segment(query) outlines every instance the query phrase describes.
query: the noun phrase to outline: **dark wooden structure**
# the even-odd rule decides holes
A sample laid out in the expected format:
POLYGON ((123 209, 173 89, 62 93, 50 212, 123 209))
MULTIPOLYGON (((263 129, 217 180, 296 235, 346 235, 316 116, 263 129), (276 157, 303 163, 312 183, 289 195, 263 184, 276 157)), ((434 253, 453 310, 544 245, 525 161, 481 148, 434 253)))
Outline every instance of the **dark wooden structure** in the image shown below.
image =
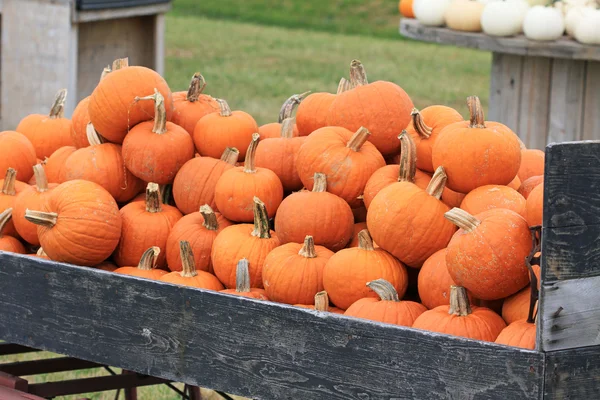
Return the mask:
POLYGON ((337 315, 113 274, 104 271, 51 262, 26 256, 0 253, 0 339, 89 361, 120 367, 143 374, 259 399, 416 399, 600 399, 600 351, 598 330, 600 315, 600 141, 550 145, 547 149, 545 187, 545 209, 542 248, 542 276, 537 350, 532 351, 355 319, 337 315))

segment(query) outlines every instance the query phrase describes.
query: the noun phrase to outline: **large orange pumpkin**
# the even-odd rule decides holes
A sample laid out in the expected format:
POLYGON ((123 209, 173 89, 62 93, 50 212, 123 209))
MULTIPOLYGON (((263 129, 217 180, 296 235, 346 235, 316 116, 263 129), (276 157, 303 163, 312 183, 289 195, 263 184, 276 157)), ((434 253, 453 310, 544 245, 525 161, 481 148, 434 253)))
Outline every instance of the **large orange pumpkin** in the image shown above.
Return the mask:
POLYGON ((21 133, 29 139, 35 149, 37 157, 41 159, 49 156, 60 147, 72 145, 71 132, 72 127, 71 120, 63 117, 64 111, 64 105, 67 93, 67 89, 62 89, 57 94, 50 111, 49 115, 35 114, 28 115, 21 120, 17 126, 16 131, 21 133))
POLYGON ((400 0, 399 3, 398 7, 401 14, 403 16, 407 18, 415 18, 414 12, 413 9, 413 4, 414 0, 400 0))
POLYGON ((522 182, 533 176, 544 175, 545 154, 542 150, 534 149, 521 149, 521 162, 520 167, 518 172, 518 176, 522 182))
POLYGON ((544 190, 544 185, 545 184, 541 183, 532 190, 527 199, 526 204, 526 216, 529 226, 541 226, 543 221, 543 212, 544 190))
POLYGON ((526 199, 528 198, 531 192, 536 187, 544 182, 544 176, 542 175, 536 175, 538 176, 533 176, 529 178, 522 182, 521 186, 519 188, 519 193, 526 199))
POLYGON ((268 300, 267 294, 264 289, 256 288, 251 288, 250 283, 249 264, 247 259, 243 258, 238 262, 236 270, 236 285, 235 289, 226 289, 221 291, 222 293, 238 295, 239 296, 261 300, 268 300))
POLYGON ((197 71, 193 76, 190 83, 188 91, 181 91, 172 93, 174 111, 171 121, 184 129, 192 136, 196 125, 199 120, 206 115, 219 111, 219 103, 213 97, 202 93, 206 86, 206 82, 203 76, 197 71))
MULTIPOLYGON (((8 168, 4 179, 0 180, 0 213, 9 208, 14 209, 17 195, 23 191, 29 188, 29 185, 23 183, 16 180, 17 171, 12 168, 8 168)), ((10 219, 6 224, 4 228, 4 234, 16 237, 19 237, 15 227, 13 219, 10 219)))
MULTIPOLYGON (((309 95, 302 101, 298 107, 296 115, 296 120, 299 136, 307 136, 318 129, 323 127, 328 126, 327 119, 331 105, 337 96, 327 92, 317 92, 309 95)), ((338 86, 337 94, 339 94, 352 88, 350 82, 342 77, 338 86)))
POLYGON ((534 350, 536 343, 536 326, 534 322, 531 322, 526 319, 521 319, 521 320, 513 322, 501 331, 495 342, 495 343, 500 344, 534 350))
POLYGON ((486 185, 475 189, 467 194, 461 203, 460 208, 473 215, 495 208, 502 208, 511 210, 526 218, 526 201, 523 196, 513 189, 506 186, 498 185, 486 185))
POLYGON ((313 304, 294 304, 294 306, 302 308, 311 309, 317 311, 324 312, 328 312, 338 314, 344 314, 344 310, 336 307, 330 306, 329 298, 326 291, 321 291, 316 293, 313 301, 310 302, 313 304))
POLYGON ((433 147, 432 154, 433 167, 443 166, 448 177, 447 185, 450 189, 462 193, 467 193, 480 186, 492 184, 499 185, 508 185, 517 175, 521 160, 521 151, 518 138, 510 129, 501 123, 485 121, 483 111, 478 97, 472 95, 468 100, 471 121, 459 122, 446 126, 441 132, 433 147))
MULTIPOLYGON (((55 151, 50 157, 45 159, 44 164, 44 168, 48 181, 52 183, 63 183, 60 178, 64 176, 63 171, 65 167, 66 161, 77 149, 73 146, 64 146, 55 151)), ((81 147, 87 147, 86 145, 81 147)), ((89 140, 88 143, 89 146, 89 140)))
POLYGON ((21 242, 17 239, 4 233, 6 227, 9 221, 11 221, 13 208, 6 208, 4 211, 0 212, 0 251, 12 252, 15 253, 26 254, 27 251, 21 242))
POLYGON ((8 168, 14 168, 17 172, 16 179, 25 182, 29 181, 33 175, 32 167, 37 163, 35 149, 27 137, 16 131, 4 131, 0 133, 0 176, 4 176, 8 168))
POLYGON ((149 248, 141 255, 140 260, 137 266, 124 266, 114 270, 115 273, 120 274, 134 276, 154 280, 158 280, 168 272, 157 268, 156 267, 156 263, 160 252, 160 248, 154 246, 149 248))
POLYGON ((174 284, 210 290, 216 291, 220 291, 224 289, 220 281, 213 274, 201 270, 197 270, 193 253, 193 252, 188 241, 180 241, 180 257, 182 261, 182 270, 168 273, 160 277, 160 280, 174 284))
POLYGON ((38 225, 38 236, 41 245, 51 260, 86 266, 93 266, 107 259, 117 246, 121 233, 122 223, 117 204, 112 196, 104 189, 95 183, 82 180, 75 180, 59 184, 47 197, 40 211, 27 210, 25 214, 26 219, 38 225))
POLYGON ((371 133, 370 141, 383 155, 387 155, 398 152, 400 145, 396 139, 399 132, 406 128, 410 121, 413 104, 406 92, 399 86, 391 82, 379 81, 369 84, 362 63, 357 60, 352 60, 350 71, 351 82, 354 88, 336 96, 330 107, 327 122, 331 126, 340 126, 356 132, 361 126, 367 128, 371 133))

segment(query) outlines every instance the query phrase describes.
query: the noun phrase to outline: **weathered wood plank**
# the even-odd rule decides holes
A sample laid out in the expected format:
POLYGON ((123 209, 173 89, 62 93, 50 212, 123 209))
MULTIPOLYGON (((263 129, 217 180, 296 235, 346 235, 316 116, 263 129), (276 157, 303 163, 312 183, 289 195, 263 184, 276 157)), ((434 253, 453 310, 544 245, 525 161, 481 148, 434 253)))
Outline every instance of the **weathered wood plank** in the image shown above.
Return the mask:
POLYGON ((595 346, 584 348, 546 353, 545 386, 544 400, 588 400, 600 398, 600 346, 595 346))
POLYGON ((72 19, 74 23, 78 23, 95 21, 128 18, 140 16, 146 16, 159 14, 163 14, 169 11, 171 7, 171 3, 164 3, 162 4, 157 4, 133 7, 119 8, 113 8, 102 10, 78 10, 73 12, 72 19))
POLYGON ((547 143, 580 140, 582 136, 583 125, 582 120, 584 105, 585 71, 585 62, 576 60, 554 59, 552 69, 552 86, 550 104, 550 119, 547 143))
POLYGON ((521 80, 519 123, 516 132, 528 148, 541 149, 545 149, 548 130, 548 124, 551 87, 550 88, 551 79, 552 59, 545 57, 523 57, 523 70, 521 80))
POLYGON ((407 37, 418 40, 458 46, 509 54, 557 58, 600 61, 600 46, 584 45, 571 39, 565 38, 549 42, 541 42, 528 40, 522 35, 504 38, 494 37, 480 33, 470 33, 451 30, 447 28, 425 27, 414 19, 405 18, 400 20, 400 33, 407 37))
POLYGON ((501 122, 516 132, 519 123, 520 107, 520 88, 522 84, 521 76, 524 57, 515 55, 508 54, 494 53, 492 61, 491 78, 490 83, 489 120, 501 122))
POLYGON ((584 108, 583 125, 583 134, 582 139, 587 140, 600 138, 600 62, 589 61, 586 65, 586 76, 584 108))
POLYGON ((218 389, 259 399, 417 399, 541 399, 544 354, 354 319, 281 305, 155 282, 0 252, 0 338, 5 340, 193 385, 218 389))

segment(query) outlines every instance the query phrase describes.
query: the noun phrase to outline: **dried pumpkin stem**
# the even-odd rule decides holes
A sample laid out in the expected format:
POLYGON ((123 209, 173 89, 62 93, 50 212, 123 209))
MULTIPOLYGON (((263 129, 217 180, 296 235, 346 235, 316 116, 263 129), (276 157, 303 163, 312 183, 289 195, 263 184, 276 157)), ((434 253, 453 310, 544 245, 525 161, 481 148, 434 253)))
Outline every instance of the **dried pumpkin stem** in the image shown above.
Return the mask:
POLYGON ((354 151, 359 151, 364 144, 368 139, 371 134, 367 128, 361 126, 353 135, 348 142, 346 147, 351 149, 354 151))
POLYGON ((246 293, 250 292, 250 280, 249 267, 249 263, 248 259, 244 258, 238 261, 236 269, 236 292, 241 293, 246 293))
POLYGON ((33 168, 35 179, 36 184, 36 188, 39 193, 44 192, 48 190, 48 183, 46 174, 42 164, 36 164, 33 168))
POLYGON ((426 139, 430 137, 432 133, 432 128, 426 125, 423 118, 418 109, 414 108, 411 113, 413 127, 419 136, 426 139))
POLYGON ((371 236, 368 230, 366 229, 362 229, 358 234, 358 246, 360 249, 372 251, 374 250, 373 241, 371 236))
POLYGON ((160 193, 159 185, 155 183, 148 183, 146 190, 145 202, 146 206, 146 211, 152 213, 162 212, 162 205, 160 193))
POLYGON ((232 115, 232 111, 229 106, 227 102, 223 99, 214 99, 219 103, 220 111, 220 115, 224 117, 229 117, 232 115))
POLYGON ((56 225, 57 221, 58 213, 37 211, 26 209, 25 216, 26 220, 35 224, 49 228, 51 228, 56 225))
POLYGON ((7 169, 4 180, 2 190, 2 194, 11 196, 15 196, 16 194, 15 184, 16 180, 17 171, 15 169, 11 168, 7 168, 7 169))
POLYGON ((104 143, 104 140, 98 133, 91 122, 89 122, 86 126, 86 135, 88 142, 90 146, 99 145, 104 143))
POLYGON ((128 57, 124 57, 126 58, 120 58, 113 61, 112 66, 112 71, 114 71, 125 68, 129 66, 129 62, 128 57))
POLYGON ((203 217, 204 221, 203 226, 208 230, 217 231, 219 227, 217 217, 215 213, 211 207, 207 204, 200 207, 199 211, 203 217))
POLYGON ((366 285, 378 295, 382 301, 393 301, 398 302, 400 301, 398 293, 394 287, 391 283, 384 279, 378 279, 367 283, 366 285))
POLYGON ((476 218, 467 212, 457 207, 455 207, 449 211, 444 214, 445 218, 447 219, 460 228, 467 232, 471 232, 479 226, 481 222, 476 218))
POLYGON ((4 236, 3 235, 3 232, 6 226, 11 219, 12 217, 12 213, 13 209, 9 207, 5 209, 1 214, 0 212, 0 237, 4 236))
POLYGON ((233 147, 227 147, 222 154, 221 158, 220 159, 231 165, 235 165, 237 163, 239 156, 239 151, 237 148, 233 147))
POLYGON ((198 275, 195 266, 195 262, 194 255, 191 248, 189 241, 180 241, 180 255, 182 262, 182 269, 181 273, 180 273, 182 277, 194 277, 198 275))
POLYGON ((156 266, 157 260, 160 253, 160 247, 154 246, 145 251, 142 255, 138 264, 138 269, 145 270, 153 270, 156 266))
POLYGON ((293 138, 294 136, 294 127, 296 122, 296 118, 285 118, 281 124, 281 132, 280 137, 283 138, 293 138))
POLYGON ((453 314, 459 316, 468 316, 471 312, 471 308, 466 289, 464 287, 452 285, 450 293, 450 305, 448 313, 453 314))
POLYGON ((104 68, 103 69, 100 77, 100 81, 101 81, 112 71, 110 67, 111 66, 108 66, 104 68))
POLYGON ((37 250, 36 254, 37 256, 42 257, 48 257, 47 253, 46 253, 42 247, 41 247, 37 250))
POLYGON ((352 85, 352 83, 348 80, 346 78, 342 77, 339 82, 336 94, 338 94, 338 95, 349 90, 353 88, 352 85))
POLYGON ((401 150, 399 164, 399 173, 398 182, 415 182, 416 168, 416 146, 411 136, 404 129, 399 137, 401 144, 401 150))
POLYGON ((350 68, 350 81, 353 87, 367 85, 368 83, 366 72, 363 65, 360 60, 352 60, 350 68))
POLYGON ((199 98, 206 86, 206 82, 205 79, 200 72, 196 72, 193 76, 190 83, 186 98, 190 102, 196 102, 199 98))
POLYGON ((265 239, 271 238, 269 220, 267 210, 265 205, 259 198, 255 196, 253 201, 254 215, 254 228, 251 234, 252 236, 260 238, 265 239))
POLYGON ((260 136, 257 132, 252 135, 252 139, 246 153, 246 156, 244 164, 244 173, 256 173, 255 160, 256 149, 258 145, 260 136))
POLYGON ((159 134, 163 134, 167 132, 166 125, 167 121, 165 104, 164 103, 164 98, 160 92, 155 88, 153 95, 142 97, 136 97, 134 101, 149 100, 153 100, 155 104, 155 113, 154 126, 152 132, 159 134))
POLYGON ((314 298, 315 308, 316 311, 321 311, 325 312, 329 311, 329 299, 328 295, 326 291, 322 291, 317 293, 316 293, 314 298))
POLYGON ((305 238, 303 246, 300 250, 298 254, 306 258, 316 258, 317 256, 313 237, 309 235, 308 234, 305 238))
POLYGON ((467 104, 469 109, 470 115, 470 128, 485 128, 485 124, 483 108, 481 105, 480 99, 476 96, 469 96, 467 99, 467 104))
POLYGON ((430 195, 438 199, 438 201, 441 197, 447 181, 447 176, 445 170, 443 166, 439 166, 436 170, 429 183, 425 191, 430 195))
POLYGON ((314 176, 313 180, 314 180, 312 192, 326 192, 327 188, 327 182, 326 175, 322 173, 315 173, 314 176))
POLYGON ((300 94, 295 94, 288 98, 283 104, 280 110, 279 115, 278 122, 281 123, 286 119, 292 117, 295 108, 312 92, 308 91, 300 94))
POLYGON ((62 89, 57 92, 53 105, 50 110, 49 115, 50 119, 61 118, 64 116, 64 106, 66 99, 67 93, 67 89, 62 89))

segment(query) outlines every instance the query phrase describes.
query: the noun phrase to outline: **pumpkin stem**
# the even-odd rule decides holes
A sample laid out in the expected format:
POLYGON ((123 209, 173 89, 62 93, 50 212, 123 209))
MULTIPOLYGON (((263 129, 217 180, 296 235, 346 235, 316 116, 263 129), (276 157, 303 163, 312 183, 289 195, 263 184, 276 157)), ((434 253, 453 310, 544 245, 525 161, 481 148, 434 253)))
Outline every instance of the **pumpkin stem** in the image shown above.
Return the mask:
POLYGON ((259 198, 255 196, 253 200, 254 216, 254 228, 251 235, 262 239, 267 239, 271 238, 269 220, 267 210, 265 205, 259 198))
POLYGON ((48 189, 48 183, 46 174, 42 164, 36 164, 33 168, 36 184, 37 191, 41 193, 47 191, 48 189))
POLYGON ((371 134, 367 128, 361 126, 353 135, 348 142, 346 147, 351 149, 354 151, 358 152, 364 144, 368 139, 371 134))
POLYGON ((292 117, 294 109, 312 92, 308 91, 300 94, 295 94, 289 97, 283 104, 280 110, 279 115, 278 122, 281 123, 286 119, 292 117))
POLYGON ((247 293, 251 291, 250 284, 249 263, 248 259, 244 258, 238 261, 236 269, 236 292, 241 293, 247 293))
POLYGON ((2 190, 2 194, 11 196, 15 196, 16 194, 15 184, 17 171, 15 169, 11 168, 7 168, 7 169, 4 180, 2 190))
POLYGON ((325 312, 329 311, 329 299, 328 294, 325 290, 320 292, 316 293, 314 298, 315 308, 316 311, 321 311, 325 312))
POLYGON ((3 232, 6 226, 11 219, 12 217, 12 213, 13 209, 9 207, 5 209, 1 214, 0 212, 0 239, 3 235, 3 232))
POLYGON ((101 81, 111 72, 111 68, 112 67, 108 66, 104 68, 103 69, 100 77, 100 81, 101 81))
POLYGON ((50 228, 54 227, 57 222, 58 213, 37 211, 26 209, 25 215, 25 219, 30 222, 34 223, 34 224, 50 228))
POLYGON ((158 134, 163 134, 167 132, 166 125, 167 121, 165 104, 164 103, 164 98, 160 92, 155 88, 153 95, 142 97, 135 97, 135 101, 146 100, 153 100, 155 103, 155 113, 154 126, 152 132, 158 134))
POLYGON ((368 83, 366 72, 363 65, 360 60, 352 60, 350 68, 350 81, 353 87, 367 85, 368 83))
POLYGON ((206 86, 206 82, 205 79, 200 72, 196 72, 193 76, 190 83, 186 98, 190 102, 196 102, 199 98, 206 86))
POLYGON ((432 196, 439 200, 441 197, 446 184, 447 178, 444 167, 440 165, 436 170, 429 183, 426 189, 427 193, 432 196))
POLYGON ((452 285, 450 295, 450 305, 448 313, 453 314, 459 316, 468 316, 472 312, 466 289, 460 286, 452 285))
POLYGON ((142 255, 138 264, 138 269, 145 270, 153 270, 156 266, 157 260, 159 255, 161 251, 159 247, 154 246, 147 249, 142 255))
POLYGON ((358 246, 359 248, 364 250, 373 251, 374 249, 373 241, 368 229, 362 229, 358 234, 358 246))
POLYGON ((256 149, 258 145, 260 136, 257 132, 252 135, 252 139, 247 150, 244 165, 244 173, 256 173, 255 161, 255 157, 256 149))
POLYGON ((314 176, 313 180, 314 180, 312 192, 326 192, 327 188, 327 182, 326 175, 322 173, 315 173, 314 176))
POLYGON ((64 115, 64 106, 66 99, 67 93, 67 89, 62 89, 57 92, 54 101, 49 113, 49 117, 53 119, 58 118, 62 118, 64 115))
POLYGON ((41 246, 37 251, 36 254, 38 256, 43 257, 47 257, 47 254, 41 246))
POLYGON ((217 217, 215 213, 211 207, 207 203, 206 205, 201 206, 199 211, 203 217, 204 221, 203 226, 208 230, 217 231, 219 227, 217 217))
POLYGON ((283 138, 293 138, 294 134, 294 126, 296 122, 296 118, 285 118, 281 124, 281 132, 280 137, 283 138))
POLYGON ((416 146, 411 136, 404 129, 399 137, 401 144, 401 149, 399 165, 399 175, 398 182, 410 182, 414 184, 416 172, 416 146))
POLYGON ((162 212, 162 205, 160 193, 159 185, 155 183, 148 183, 146 190, 146 196, 145 201, 146 207, 146 211, 152 213, 162 212))
POLYGON ((460 228, 467 232, 471 232, 475 230, 479 226, 481 222, 476 218, 464 210, 457 207, 455 207, 444 214, 445 218, 447 219, 460 228))
POLYGON ((400 301, 399 296, 396 290, 391 283, 384 279, 379 279, 372 281, 368 282, 366 285, 378 295, 382 301, 393 301, 398 302, 400 301))
POLYGON ((88 142, 90 146, 99 145, 104 143, 104 140, 98 133, 91 122, 89 122, 86 126, 86 135, 88 142))
POLYGON ((181 273, 180 273, 182 277, 194 277, 198 275, 195 266, 195 262, 193 253, 189 241, 180 241, 180 255, 182 262, 182 269, 181 273))
POLYGON ((467 99, 467 104, 469 109, 470 115, 470 128, 485 128, 485 124, 483 108, 481 105, 480 99, 476 96, 469 96, 467 99))
POLYGON ((221 158, 220 159, 231 165, 235 165, 237 163, 239 155, 239 151, 237 148, 233 147, 227 147, 222 154, 221 158))
POLYGON ((129 62, 128 57, 124 57, 126 58, 120 58, 113 61, 112 66, 112 71, 114 71, 125 68, 129 66, 129 62))
POLYGON ((342 77, 339 82, 336 94, 338 95, 349 90, 353 88, 352 85, 352 83, 348 80, 346 78, 342 77))
POLYGON ((426 125, 423 118, 418 109, 414 108, 411 113, 413 127, 419 136, 426 139, 430 137, 432 133, 432 128, 426 125))
POLYGON ((298 254, 306 258, 316 258, 317 256, 313 237, 309 235, 308 234, 305 238, 303 246, 299 252, 298 254))
POLYGON ((230 117, 232 114, 232 112, 227 102, 223 99, 214 99, 219 103, 220 111, 220 115, 223 117, 230 117))

